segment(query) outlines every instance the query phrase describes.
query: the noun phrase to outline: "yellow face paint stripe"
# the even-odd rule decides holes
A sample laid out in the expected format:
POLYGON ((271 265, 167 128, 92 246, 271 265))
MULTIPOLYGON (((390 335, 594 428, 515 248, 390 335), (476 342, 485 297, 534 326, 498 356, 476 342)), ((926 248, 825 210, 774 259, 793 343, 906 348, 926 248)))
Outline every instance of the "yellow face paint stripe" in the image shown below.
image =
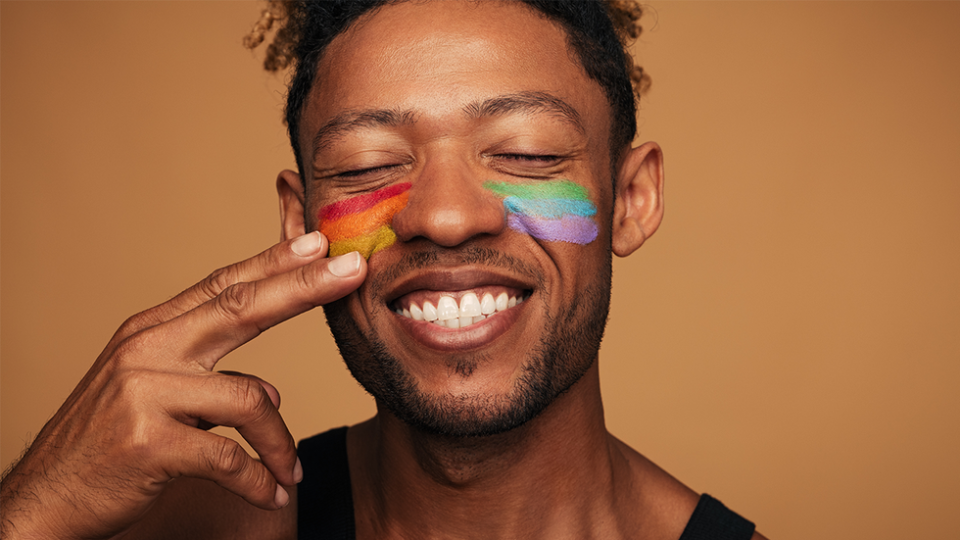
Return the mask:
POLYGON ((332 257, 352 252, 357 251, 363 256, 368 259, 373 254, 394 244, 397 238, 395 233, 389 225, 383 225, 371 233, 347 238, 330 243, 328 256, 332 257))

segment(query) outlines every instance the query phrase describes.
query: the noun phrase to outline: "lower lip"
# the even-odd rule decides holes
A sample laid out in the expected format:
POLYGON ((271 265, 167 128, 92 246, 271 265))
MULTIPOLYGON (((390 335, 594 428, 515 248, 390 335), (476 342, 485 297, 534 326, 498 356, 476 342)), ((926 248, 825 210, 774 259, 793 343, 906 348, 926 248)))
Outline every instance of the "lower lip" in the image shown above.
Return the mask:
POLYGON ((425 321, 419 321, 391 312, 399 321, 402 327, 419 343, 431 349, 446 352, 461 352, 479 348, 487 345, 503 334, 516 323, 522 309, 528 305, 529 297, 524 302, 505 311, 499 312, 479 322, 464 328, 452 329, 433 323, 425 321))

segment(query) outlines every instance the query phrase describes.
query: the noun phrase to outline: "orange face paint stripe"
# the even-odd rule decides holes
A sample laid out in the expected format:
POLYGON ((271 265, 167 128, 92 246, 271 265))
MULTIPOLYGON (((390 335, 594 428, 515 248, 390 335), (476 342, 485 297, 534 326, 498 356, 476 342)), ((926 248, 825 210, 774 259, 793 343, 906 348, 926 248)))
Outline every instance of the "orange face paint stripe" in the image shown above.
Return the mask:
POLYGON ((332 221, 326 221, 321 224, 320 230, 328 239, 331 243, 346 240, 355 237, 366 235, 385 225, 389 226, 394 215, 406 206, 409 196, 408 192, 383 201, 366 210, 345 216, 340 219, 332 221))

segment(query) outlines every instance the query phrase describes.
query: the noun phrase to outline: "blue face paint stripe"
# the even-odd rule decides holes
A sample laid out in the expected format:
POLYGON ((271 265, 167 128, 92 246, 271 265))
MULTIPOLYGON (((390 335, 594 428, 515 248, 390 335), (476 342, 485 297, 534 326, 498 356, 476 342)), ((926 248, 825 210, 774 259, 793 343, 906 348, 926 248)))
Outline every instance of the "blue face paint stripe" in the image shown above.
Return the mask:
POLYGON ((526 199, 510 196, 504 199, 504 205, 508 212, 553 219, 568 215, 573 215, 585 217, 590 217, 596 214, 596 207, 589 201, 569 199, 526 199))

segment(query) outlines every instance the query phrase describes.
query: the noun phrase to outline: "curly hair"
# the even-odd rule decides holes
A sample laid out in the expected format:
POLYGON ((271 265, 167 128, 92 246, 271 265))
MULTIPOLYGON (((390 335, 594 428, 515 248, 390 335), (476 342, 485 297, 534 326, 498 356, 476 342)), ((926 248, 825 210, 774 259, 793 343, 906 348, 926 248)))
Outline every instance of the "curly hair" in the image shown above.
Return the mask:
MULTIPOLYGON (((640 36, 643 27, 638 23, 644 11, 635 0, 519 0, 562 26, 568 34, 569 45, 577 55, 588 76, 600 83, 612 108, 611 159, 616 161, 621 150, 632 141, 636 134, 637 101, 650 87, 650 77, 632 58, 627 49, 631 42, 640 36)), ((297 163, 302 175, 305 171, 298 139, 300 117, 315 78, 316 67, 326 47, 364 13, 383 5, 404 0, 269 0, 260 17, 243 41, 245 48, 254 49, 263 43, 272 29, 277 28, 272 40, 267 47, 263 68, 274 73, 289 68, 294 71, 289 83, 285 112, 285 119, 297 163)))

